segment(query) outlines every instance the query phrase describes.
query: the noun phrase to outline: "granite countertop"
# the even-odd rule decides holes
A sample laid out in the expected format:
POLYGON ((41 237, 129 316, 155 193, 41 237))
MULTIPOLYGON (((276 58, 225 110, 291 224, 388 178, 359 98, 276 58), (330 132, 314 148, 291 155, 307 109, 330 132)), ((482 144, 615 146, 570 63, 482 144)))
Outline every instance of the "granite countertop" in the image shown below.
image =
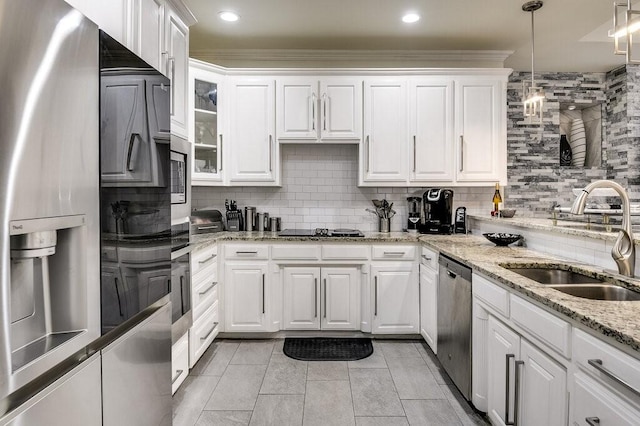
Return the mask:
MULTIPOLYGON (((365 237, 344 238, 330 237, 282 237, 270 232, 221 232, 210 234, 201 234, 193 236, 192 241, 197 249, 218 241, 257 242, 329 242, 352 243, 415 243, 419 242, 469 266, 480 273, 582 324, 587 327, 611 338, 631 349, 633 354, 640 358, 640 301, 600 301, 575 297, 550 288, 502 267, 501 265, 534 265, 542 263, 556 265, 564 269, 571 269, 595 276, 602 276, 602 269, 516 246, 498 247, 481 236, 469 235, 429 235, 411 234, 404 232, 378 233, 365 233, 365 237)), ((616 275, 610 281, 614 283, 640 292, 640 279, 630 279, 616 275)), ((489 219, 525 224, 524 219, 489 219)))
MULTIPOLYGON (((640 358, 640 301, 601 301, 575 297, 555 290, 504 268, 499 265, 534 265, 542 263, 556 265, 563 269, 574 270, 594 276, 602 276, 602 269, 544 254, 522 247, 513 246, 505 247, 498 247, 482 237, 469 235, 429 235, 418 238, 426 245, 471 267, 482 274, 513 289, 517 292, 543 304, 591 329, 610 337, 634 351, 634 355, 640 358)), ((609 282, 640 292, 640 279, 632 279, 616 275, 609 282)))
MULTIPOLYGON (((612 232, 607 232, 603 230, 604 225, 597 223, 591 224, 594 229, 590 230, 585 229, 587 224, 583 222, 563 220, 557 220, 557 225, 553 225, 553 219, 528 217, 498 218, 489 216, 477 215, 468 215, 468 218, 478 221, 490 222, 495 224, 502 223, 508 226, 525 228, 546 231, 568 235, 587 237, 607 241, 615 241, 618 235, 619 226, 612 225, 612 232)), ((640 234, 634 234, 634 240, 636 245, 640 245, 640 234)))

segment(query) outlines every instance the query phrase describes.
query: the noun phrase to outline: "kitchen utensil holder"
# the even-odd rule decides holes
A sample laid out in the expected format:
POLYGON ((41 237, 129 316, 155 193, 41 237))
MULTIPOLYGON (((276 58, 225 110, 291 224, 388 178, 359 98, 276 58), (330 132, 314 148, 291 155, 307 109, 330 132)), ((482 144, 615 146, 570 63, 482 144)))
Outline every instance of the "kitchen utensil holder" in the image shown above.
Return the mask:
POLYGON ((389 233, 390 231, 390 218, 379 218, 379 232, 384 233, 389 233))

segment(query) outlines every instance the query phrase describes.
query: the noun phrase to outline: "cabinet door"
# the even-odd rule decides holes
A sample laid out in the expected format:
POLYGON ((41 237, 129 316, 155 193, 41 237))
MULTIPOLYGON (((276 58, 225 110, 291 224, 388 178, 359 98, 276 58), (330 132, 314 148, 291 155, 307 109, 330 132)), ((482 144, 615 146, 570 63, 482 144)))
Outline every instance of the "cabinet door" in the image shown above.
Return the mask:
POLYGON ((276 115, 277 119, 277 137, 279 141, 296 140, 308 140, 313 141, 317 140, 318 132, 318 80, 314 78, 284 78, 277 81, 276 103, 277 107, 277 111, 276 115))
POLYGON ((283 304, 284 310, 283 327, 286 329, 311 329, 318 330, 320 327, 320 268, 316 267, 285 267, 283 270, 283 304))
POLYGON ((515 360, 520 360, 520 336, 493 317, 489 315, 488 326, 488 391, 487 400, 489 417, 493 425, 503 425, 514 420, 515 367, 515 360), (508 420, 504 417, 508 409, 508 420), (509 395, 507 402, 507 391, 509 395))
POLYGON ((416 266, 413 262, 400 263, 371 264, 371 275, 373 279, 373 323, 372 333, 419 333, 419 282, 416 266))
POLYGON ((604 425, 627 426, 640 425, 640 411, 626 403, 621 397, 611 392, 608 387, 581 372, 576 372, 573 376, 573 389, 571 395, 571 414, 569 424, 573 426, 586 426, 596 424, 604 425), (587 423, 588 418, 592 423, 587 423))
POLYGON ((279 152, 278 145, 273 139, 275 122, 274 111, 274 81, 260 78, 241 78, 232 81, 229 99, 230 135, 229 147, 231 151, 230 160, 230 183, 237 185, 258 184, 277 184, 279 162, 278 157, 279 152))
POLYGON ((438 274, 435 270, 421 265, 420 268, 420 333, 423 337, 434 353, 437 353, 437 294, 438 274))
POLYGON ((390 79, 386 80, 375 80, 365 82, 364 104, 364 142, 360 150, 362 182, 406 182, 408 177, 407 172, 407 153, 408 149, 407 132, 408 123, 407 116, 407 102, 406 81, 399 79, 390 79))
POLYGON ((523 426, 548 425, 566 425, 568 399, 566 380, 566 370, 546 355, 537 349, 525 340, 521 340, 521 359, 524 363, 521 367, 521 387, 519 404, 520 408, 519 419, 523 426))
POLYGON ((506 127, 502 102, 504 98, 501 82, 496 80, 470 79, 456 81, 456 107, 457 167, 457 181, 462 182, 487 182, 504 181, 506 177, 506 127))
POLYGON ((326 78, 320 80, 319 105, 319 119, 318 126, 320 130, 321 140, 325 141, 344 140, 352 143, 362 140, 362 87, 363 83, 361 79, 337 78, 326 78))
POLYGON ((171 95, 171 129, 173 133, 186 139, 188 137, 187 130, 187 103, 189 42, 188 44, 189 30, 173 9, 166 3, 165 10, 165 49, 168 55, 168 67, 167 74, 171 81, 172 92, 171 95))
POLYGON ((64 0, 69 4, 81 12, 95 23, 112 37, 132 50, 136 50, 128 36, 129 27, 131 23, 130 16, 129 0, 111 0, 107 1, 101 0, 64 0))
POLYGON ((225 331, 229 332, 240 331, 266 331, 267 323, 266 318, 268 305, 267 270, 267 263, 235 263, 227 262, 225 266, 225 294, 224 298, 225 304, 225 331))
POLYGON ((132 36, 133 51, 149 64, 166 75, 166 58, 162 54, 162 48, 164 44, 165 10, 165 0, 137 0, 132 2, 132 20, 133 38, 132 36))
POLYGON ((354 330, 359 329, 360 284, 359 277, 359 270, 355 267, 339 267, 331 268, 323 267, 321 272, 322 274, 322 288, 321 292, 322 304, 322 314, 321 329, 333 329, 354 330))
POLYGON ((222 123, 224 108, 224 77, 201 62, 192 60, 189 72, 189 103, 190 107, 189 124, 189 140, 193 141, 194 153, 193 157, 192 184, 209 186, 222 184, 224 167, 223 148, 223 130, 222 123))
POLYGON ((411 182, 453 182, 454 178, 453 151, 453 81, 434 78, 411 81, 409 93, 410 102, 409 111, 412 143, 410 157, 412 170, 410 176, 411 182))
POLYGON ((152 144, 149 137, 147 126, 145 87, 146 83, 144 79, 118 76, 104 76, 101 82, 101 107, 104 111, 101 129, 101 178, 103 182, 120 183, 141 183, 150 182, 152 178, 152 144))

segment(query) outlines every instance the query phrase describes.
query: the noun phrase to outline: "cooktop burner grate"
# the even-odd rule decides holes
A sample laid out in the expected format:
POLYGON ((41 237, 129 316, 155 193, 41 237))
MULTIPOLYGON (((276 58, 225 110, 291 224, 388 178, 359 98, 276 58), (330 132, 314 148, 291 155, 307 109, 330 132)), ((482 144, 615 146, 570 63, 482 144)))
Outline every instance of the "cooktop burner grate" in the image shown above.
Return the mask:
POLYGON ((330 230, 326 228, 318 228, 314 229, 286 229, 280 232, 278 236, 318 237, 364 237, 364 235, 361 231, 353 229, 340 229, 330 230))

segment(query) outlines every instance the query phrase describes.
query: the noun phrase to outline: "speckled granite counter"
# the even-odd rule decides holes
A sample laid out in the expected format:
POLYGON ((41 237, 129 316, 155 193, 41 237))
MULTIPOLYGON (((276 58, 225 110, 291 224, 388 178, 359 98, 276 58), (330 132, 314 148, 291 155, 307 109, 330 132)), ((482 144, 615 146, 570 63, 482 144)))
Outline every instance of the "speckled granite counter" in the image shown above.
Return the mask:
MULTIPOLYGON (((539 230, 557 233, 591 238, 608 241, 615 241, 618 231, 614 224, 612 232, 606 232, 603 230, 586 230, 586 223, 562 220, 558 220, 555 226, 552 219, 524 217, 504 218, 495 218, 490 216, 468 215, 468 218, 475 221, 480 221, 489 222, 494 224, 503 223, 508 226, 539 230)), ((634 240, 636 245, 640 245, 640 234, 634 234, 634 240)), ((603 228, 602 224, 593 224, 594 228, 603 228)))
MULTIPOLYGON (((420 241, 442 253, 466 264, 475 270, 556 311, 631 348, 635 351, 634 355, 640 358, 640 301, 601 301, 575 297, 550 288, 502 267, 499 265, 533 265, 541 263, 552 264, 586 273, 593 276, 601 277, 602 269, 587 266, 581 263, 569 261, 521 247, 497 247, 482 237, 475 236, 449 235, 447 236, 420 236, 420 241)), ((617 277, 611 282, 640 292, 640 280, 617 277)))
MULTIPOLYGON (((560 313, 627 346, 636 357, 640 358, 640 302, 624 301, 619 302, 591 300, 568 295, 547 287, 504 268, 500 264, 515 265, 528 265, 540 263, 554 264, 597 276, 602 273, 601 269, 569 261, 521 247, 498 247, 482 237, 470 235, 419 235, 400 232, 390 233, 366 233, 364 238, 298 237, 281 237, 269 232, 220 232, 222 233, 197 235, 192 238, 197 249, 218 241, 233 242, 299 242, 382 243, 421 243, 457 260, 471 267, 475 270, 560 313)), ((619 278, 614 283, 640 292, 640 280, 619 278)), ((507 221, 516 219, 499 219, 507 221)))

